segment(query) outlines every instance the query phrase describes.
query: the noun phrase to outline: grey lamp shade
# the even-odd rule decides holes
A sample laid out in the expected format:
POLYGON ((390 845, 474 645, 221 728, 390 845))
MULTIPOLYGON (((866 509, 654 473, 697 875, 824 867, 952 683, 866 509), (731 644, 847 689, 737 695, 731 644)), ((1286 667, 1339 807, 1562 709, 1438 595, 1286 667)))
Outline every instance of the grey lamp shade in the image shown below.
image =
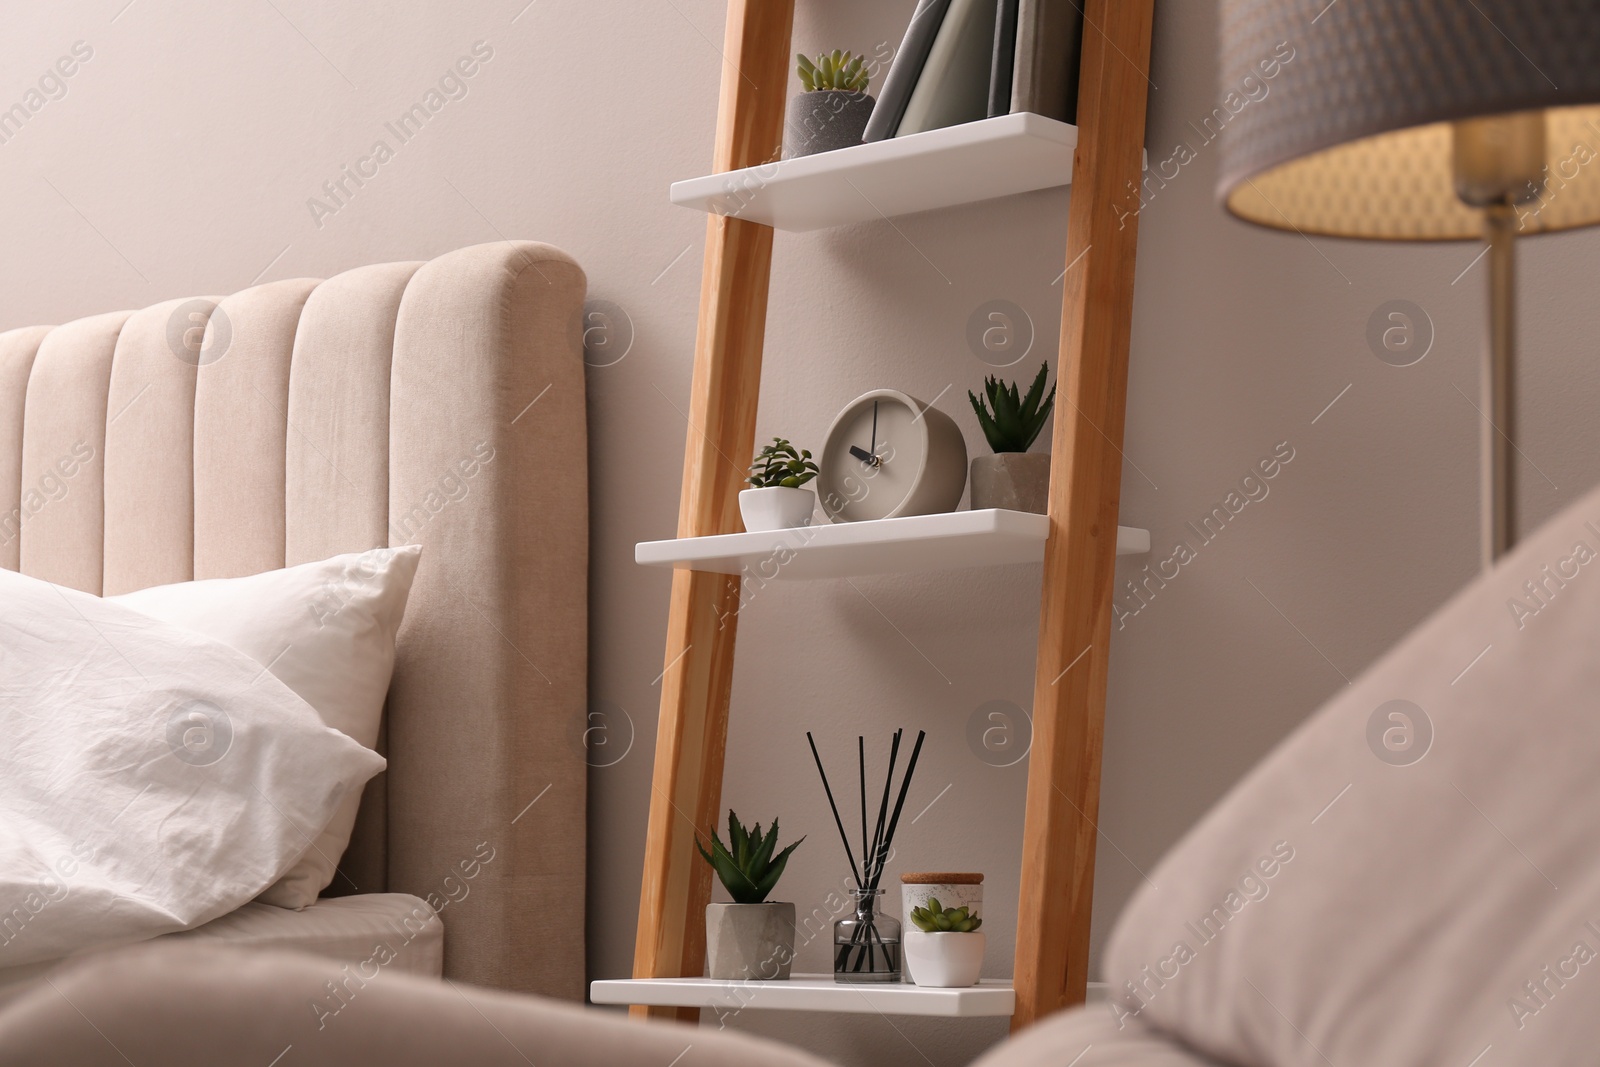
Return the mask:
POLYGON ((1222 127, 1219 198, 1235 216, 1267 226, 1333 236, 1399 240, 1481 239, 1483 214, 1457 199, 1452 172, 1452 121, 1546 108, 1544 181, 1517 209, 1519 234, 1545 232, 1600 223, 1600 0, 1228 0, 1223 1, 1220 105, 1204 125, 1222 127))

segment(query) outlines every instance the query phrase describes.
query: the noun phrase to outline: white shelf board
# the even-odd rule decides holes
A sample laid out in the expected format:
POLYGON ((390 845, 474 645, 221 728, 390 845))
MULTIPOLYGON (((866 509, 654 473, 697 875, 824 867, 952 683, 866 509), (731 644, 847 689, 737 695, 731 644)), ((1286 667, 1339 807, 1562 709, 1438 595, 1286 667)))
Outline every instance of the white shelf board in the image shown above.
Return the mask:
POLYGON ((672 183, 670 202, 710 213, 735 216, 785 230, 805 231, 975 202, 1070 183, 1078 127, 1032 113, 1015 113, 930 131, 672 183))
POLYGON ((699 978, 624 979, 592 981, 589 998, 596 1004, 698 1007, 729 1011, 760 1009, 951 1017, 1011 1016, 1015 1010, 1015 995, 1011 980, 982 980, 977 986, 952 989, 926 988, 907 983, 838 983, 831 975, 797 974, 785 981, 741 981, 699 978))
MULTIPOLYGON (((636 562, 642 565, 671 567, 772 579, 817 579, 1015 563, 1041 563, 1049 523, 1046 515, 996 509, 990 509, 701 537, 637 543, 636 562)), ((1117 555, 1148 553, 1151 540, 1147 530, 1118 526, 1117 555)))

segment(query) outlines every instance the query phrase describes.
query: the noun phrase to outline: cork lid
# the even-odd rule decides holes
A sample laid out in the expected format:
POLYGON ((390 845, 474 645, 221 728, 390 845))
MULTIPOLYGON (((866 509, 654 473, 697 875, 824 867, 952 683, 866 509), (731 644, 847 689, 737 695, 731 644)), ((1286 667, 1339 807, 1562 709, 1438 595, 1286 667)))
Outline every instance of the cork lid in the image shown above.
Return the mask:
POLYGON ((984 878, 983 873, 959 872, 905 872, 900 875, 903 884, 936 884, 981 885, 984 878))

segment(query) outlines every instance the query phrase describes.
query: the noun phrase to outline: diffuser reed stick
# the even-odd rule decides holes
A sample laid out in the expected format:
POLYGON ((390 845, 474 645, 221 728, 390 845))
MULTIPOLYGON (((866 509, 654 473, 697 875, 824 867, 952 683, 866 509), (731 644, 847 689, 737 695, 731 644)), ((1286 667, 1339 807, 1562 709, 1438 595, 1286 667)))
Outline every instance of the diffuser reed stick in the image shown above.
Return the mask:
POLYGON ((867 836, 866 787, 866 778, 864 740, 864 736, 858 736, 859 785, 860 789, 862 854, 864 862, 869 853, 869 844, 867 836))
MULTIPOLYGON (((808 730, 807 736, 822 782, 849 860, 852 874, 860 889, 864 884, 862 876, 857 868, 856 862, 850 848, 848 837, 845 831, 824 769, 813 738, 808 730)), ((863 862, 867 857, 863 856, 863 862)))
POLYGON ((891 843, 902 812, 925 736, 924 732, 920 731, 909 760, 892 816, 883 838, 880 853, 875 857, 869 881, 868 891, 877 891, 889 852, 891 843))

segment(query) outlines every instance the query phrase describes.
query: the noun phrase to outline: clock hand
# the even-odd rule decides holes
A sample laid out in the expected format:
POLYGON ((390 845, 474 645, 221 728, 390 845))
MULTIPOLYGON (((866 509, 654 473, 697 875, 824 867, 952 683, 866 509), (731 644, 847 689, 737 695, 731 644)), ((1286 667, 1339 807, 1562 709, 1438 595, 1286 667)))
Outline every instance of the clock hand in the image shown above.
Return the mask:
POLYGON ((876 429, 878 414, 878 406, 879 402, 875 400, 873 406, 873 416, 870 452, 876 457, 876 429))
POLYGON ((866 450, 861 449, 858 445, 851 445, 848 450, 851 455, 865 464, 875 467, 881 466, 881 458, 866 450))

